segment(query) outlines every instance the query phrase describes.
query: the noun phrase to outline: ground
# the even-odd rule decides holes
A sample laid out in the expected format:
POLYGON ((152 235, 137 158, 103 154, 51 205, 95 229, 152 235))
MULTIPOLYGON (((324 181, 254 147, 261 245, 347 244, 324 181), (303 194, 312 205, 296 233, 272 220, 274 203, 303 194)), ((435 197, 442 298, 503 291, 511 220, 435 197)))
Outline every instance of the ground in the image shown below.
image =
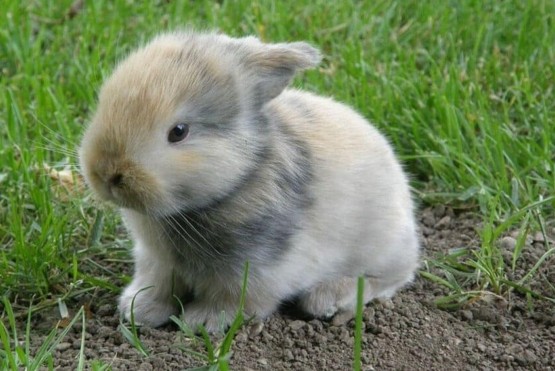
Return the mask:
MULTIPOLYGON (((419 276, 414 283, 401 291, 390 301, 370 303, 364 310, 362 363, 364 370, 383 369, 405 370, 422 369, 434 370, 499 369, 555 369, 555 305, 543 300, 528 301, 525 297, 514 294, 503 300, 487 296, 455 311, 440 310, 433 302, 446 292, 437 284, 419 276)), ((325 321, 301 318, 286 311, 270 318, 262 325, 248 325, 239 332, 232 347, 231 370, 347 370, 352 368, 354 320, 338 326, 325 321)), ((85 354, 88 363, 98 360, 116 370, 173 370, 201 366, 202 362, 182 349, 201 349, 201 345, 186 338, 175 326, 169 325, 159 329, 141 328, 140 333, 141 339, 149 353, 149 357, 142 356, 122 335, 118 329, 119 319, 116 309, 116 297, 107 294, 90 301, 90 318, 86 321, 85 354)), ((451 249, 463 247, 477 247, 480 222, 471 213, 457 214, 445 206, 422 210, 421 225, 424 260, 446 253, 451 249)), ((60 370, 75 370, 83 329, 78 322, 59 345, 55 355, 55 366, 60 370)), ((33 346, 38 347, 44 337, 39 328, 46 330, 56 321, 50 311, 44 311, 33 318, 33 346)), ((545 249, 544 245, 530 237, 521 258, 521 269, 530 269, 545 249)), ((546 285, 555 281, 555 261, 552 257, 543 264, 538 277, 543 278, 546 285)), ((554 230, 548 231, 552 239, 554 230)))

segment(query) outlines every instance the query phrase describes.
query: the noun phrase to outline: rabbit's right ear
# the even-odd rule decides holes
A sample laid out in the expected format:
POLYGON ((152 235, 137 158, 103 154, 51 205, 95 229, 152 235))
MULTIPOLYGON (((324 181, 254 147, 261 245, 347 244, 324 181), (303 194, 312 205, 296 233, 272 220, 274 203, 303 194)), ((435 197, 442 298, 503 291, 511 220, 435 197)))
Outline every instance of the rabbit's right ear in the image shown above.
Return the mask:
POLYGON ((292 43, 268 44, 259 43, 254 50, 249 53, 243 61, 246 68, 251 78, 255 77, 255 93, 259 102, 263 104, 274 98, 281 93, 290 82, 297 71, 314 67, 321 61, 321 56, 319 51, 310 45, 304 42, 296 42, 292 43))

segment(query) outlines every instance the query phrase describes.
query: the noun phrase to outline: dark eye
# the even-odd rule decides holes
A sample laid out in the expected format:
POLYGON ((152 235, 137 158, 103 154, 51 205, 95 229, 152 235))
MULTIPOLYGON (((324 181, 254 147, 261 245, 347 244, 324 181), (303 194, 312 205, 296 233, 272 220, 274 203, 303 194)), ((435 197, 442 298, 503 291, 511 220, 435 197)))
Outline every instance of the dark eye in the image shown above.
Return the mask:
POLYGON ((179 142, 183 140, 188 136, 189 130, 189 126, 188 124, 180 123, 173 127, 169 133, 168 138, 169 143, 174 143, 179 142))

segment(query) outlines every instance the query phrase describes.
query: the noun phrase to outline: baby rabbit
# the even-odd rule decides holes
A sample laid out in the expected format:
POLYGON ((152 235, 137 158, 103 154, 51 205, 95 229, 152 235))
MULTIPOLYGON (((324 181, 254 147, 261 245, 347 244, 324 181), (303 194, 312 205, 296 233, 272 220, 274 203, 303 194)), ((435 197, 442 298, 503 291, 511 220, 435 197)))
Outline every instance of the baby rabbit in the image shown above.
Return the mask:
POLYGON ((184 304, 184 320, 194 328, 202 324, 210 331, 217 331, 222 317, 228 325, 238 309, 245 263, 250 265, 244 313, 263 319, 272 313, 283 300, 297 298, 302 310, 321 318, 355 309, 357 276, 365 276, 365 303, 374 298, 387 298, 412 279, 418 263, 419 247, 408 181, 387 140, 359 114, 334 100, 286 88, 297 71, 317 66, 321 58, 319 52, 305 42, 266 44, 253 37, 233 38, 213 33, 182 32, 161 35, 120 63, 101 88, 97 110, 81 142, 80 162, 87 183, 98 197, 118 205, 134 242, 135 271, 132 281, 120 297, 119 310, 129 319, 133 297, 135 320, 145 325, 160 326, 180 307, 174 297, 192 299, 184 304))

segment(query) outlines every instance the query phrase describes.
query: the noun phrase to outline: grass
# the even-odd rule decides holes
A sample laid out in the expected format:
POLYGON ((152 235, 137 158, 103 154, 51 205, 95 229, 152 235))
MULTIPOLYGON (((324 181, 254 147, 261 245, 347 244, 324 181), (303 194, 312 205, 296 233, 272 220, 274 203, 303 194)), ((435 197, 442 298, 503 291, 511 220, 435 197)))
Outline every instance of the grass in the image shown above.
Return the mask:
MULTIPOLYGON (((87 194, 71 181, 60 182, 60 174, 45 170, 44 164, 59 171, 75 170, 77 145, 83 128, 95 106, 95 97, 102 80, 126 53, 160 31, 182 27, 215 28, 235 36, 254 34, 267 41, 307 40, 322 49, 325 58, 319 69, 302 74, 294 85, 334 97, 353 106, 385 132, 413 176, 416 195, 423 205, 443 204, 472 210, 483 216, 482 243, 477 249, 463 249, 427 262, 432 269, 422 274, 448 288, 447 306, 460 305, 486 292, 504 297, 516 290, 537 300, 545 296, 528 288, 543 260, 520 281, 509 278, 525 247, 521 239, 514 252, 512 265, 500 261, 496 238, 516 228, 524 232, 543 230, 553 220, 555 179, 555 92, 553 87, 555 51, 554 2, 549 0, 469 1, 388 1, 330 2, 325 0, 289 2, 267 1, 91 1, 71 16, 72 0, 51 1, 5 0, 0 15, 0 295, 9 302, 15 317, 24 320, 31 300, 35 311, 100 289, 116 293, 127 278, 113 267, 129 261, 128 244, 115 211, 108 208, 100 212, 87 194)), ((10 316, 5 303, 0 313, 3 321, 10 316)), ((546 247, 544 259, 554 253, 546 247)))
POLYGON ((428 269, 420 273, 425 277, 447 288, 449 293, 435 302, 438 306, 445 309, 459 309, 465 306, 470 302, 483 298, 488 300, 492 297, 505 301, 510 298, 511 293, 516 292, 529 298, 540 299, 555 303, 555 288, 551 286, 550 294, 544 294, 530 289, 529 284, 536 277, 538 270, 547 259, 555 254, 555 248, 545 243, 545 251, 528 271, 515 274, 517 270, 517 263, 524 249, 526 237, 529 233, 533 217, 537 219, 535 224, 540 226, 545 241, 547 241, 544 220, 538 211, 540 207, 551 199, 547 199, 527 206, 496 227, 494 219, 485 224, 482 233, 482 244, 479 249, 459 248, 435 260, 427 261, 428 269), (511 254, 511 265, 507 264, 503 257, 503 248, 499 242, 501 237, 516 220, 522 220, 521 227, 511 254), (430 266, 443 273, 443 278, 431 272, 430 266))
POLYGON ((355 315, 354 345, 353 356, 354 357, 353 364, 353 371, 360 371, 362 368, 362 363, 361 359, 362 351, 362 326, 363 320, 364 298, 364 277, 359 277, 357 281, 357 301, 355 315))
POLYGON ((131 309, 129 323, 130 321, 130 330, 124 322, 123 318, 120 317, 120 322, 119 329, 122 334, 126 339, 142 356, 146 357, 150 356, 148 351, 140 339, 138 331, 139 326, 137 324, 135 320, 134 313, 134 305, 136 296, 141 292, 149 289, 153 287, 145 287, 137 292, 133 298, 131 304, 131 309))
POLYGON ((0 322, 0 340, 2 347, 0 350, 0 369, 5 370, 18 370, 23 369, 32 371, 45 369, 54 370, 54 364, 53 353, 56 348, 61 342, 77 320, 81 317, 83 322, 81 348, 79 354, 78 370, 83 370, 83 359, 85 328, 85 318, 83 307, 77 312, 73 319, 62 326, 60 331, 58 331, 58 326, 50 331, 35 354, 31 356, 31 322, 32 308, 29 310, 26 322, 25 334, 21 342, 18 334, 18 330, 14 313, 10 303, 5 297, 3 301, 5 315, 9 324, 8 328, 4 324, 4 322, 0 322))

